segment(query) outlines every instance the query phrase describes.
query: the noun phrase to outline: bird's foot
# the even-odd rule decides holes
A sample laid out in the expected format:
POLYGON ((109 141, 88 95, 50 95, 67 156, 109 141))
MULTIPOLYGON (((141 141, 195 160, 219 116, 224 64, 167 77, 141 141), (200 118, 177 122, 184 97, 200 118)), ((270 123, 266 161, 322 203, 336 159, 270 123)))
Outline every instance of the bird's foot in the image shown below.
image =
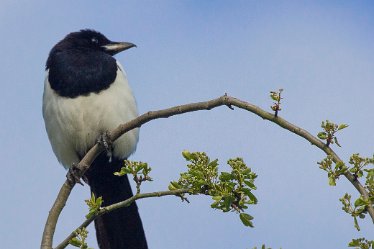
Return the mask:
POLYGON ((112 160, 112 152, 113 150, 112 143, 109 132, 107 131, 102 134, 101 134, 97 140, 97 143, 103 147, 104 147, 105 150, 109 159, 109 162, 113 161, 112 160))
POLYGON ((88 181, 86 177, 83 173, 85 172, 85 168, 86 168, 84 165, 73 163, 74 164, 70 167, 66 176, 68 181, 72 184, 76 184, 77 183, 83 186, 83 184, 80 179, 83 179, 84 182, 88 184, 88 181))

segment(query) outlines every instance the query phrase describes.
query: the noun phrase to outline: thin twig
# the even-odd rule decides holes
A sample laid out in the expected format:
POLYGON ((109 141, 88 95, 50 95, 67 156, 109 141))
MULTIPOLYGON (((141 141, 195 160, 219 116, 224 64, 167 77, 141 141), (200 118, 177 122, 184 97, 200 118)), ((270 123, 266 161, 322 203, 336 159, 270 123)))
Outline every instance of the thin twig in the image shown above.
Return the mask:
POLYGON ((135 201, 139 199, 164 196, 173 195, 178 196, 182 194, 188 193, 190 191, 187 189, 177 189, 179 190, 164 191, 148 193, 138 194, 135 195, 126 200, 117 203, 101 208, 99 212, 88 219, 87 219, 68 236, 57 246, 56 245, 55 249, 62 249, 69 245, 69 241, 75 237, 76 237, 76 231, 79 229, 83 229, 81 228, 86 227, 91 223, 98 217, 102 215, 110 212, 117 209, 125 207, 129 205, 135 201))

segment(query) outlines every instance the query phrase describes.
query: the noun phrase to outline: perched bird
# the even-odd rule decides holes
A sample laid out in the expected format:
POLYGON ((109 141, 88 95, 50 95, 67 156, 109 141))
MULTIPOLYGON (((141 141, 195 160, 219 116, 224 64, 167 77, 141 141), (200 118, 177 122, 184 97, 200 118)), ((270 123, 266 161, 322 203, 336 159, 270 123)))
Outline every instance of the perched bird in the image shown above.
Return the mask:
MULTIPOLYGON (((132 43, 111 41, 102 34, 96 31, 87 29, 71 33, 55 45, 50 52, 46 64, 46 75, 43 98, 43 114, 46 130, 53 150, 60 163, 67 169, 80 161, 85 154, 96 142, 99 136, 112 129, 137 117, 137 109, 136 102, 128 83, 125 71, 113 55, 136 46, 132 43)), ((113 143, 111 159, 105 151, 97 157, 85 175, 92 192, 98 197, 102 196, 105 206, 127 199, 133 195, 127 176, 121 177, 113 175, 114 171, 119 171, 123 164, 123 160, 127 158, 135 151, 138 140, 138 128, 126 133, 113 143)), ((147 249, 147 243, 137 206, 134 202, 128 207, 117 210, 99 217, 95 221, 95 225, 98 243, 101 249, 147 249)))

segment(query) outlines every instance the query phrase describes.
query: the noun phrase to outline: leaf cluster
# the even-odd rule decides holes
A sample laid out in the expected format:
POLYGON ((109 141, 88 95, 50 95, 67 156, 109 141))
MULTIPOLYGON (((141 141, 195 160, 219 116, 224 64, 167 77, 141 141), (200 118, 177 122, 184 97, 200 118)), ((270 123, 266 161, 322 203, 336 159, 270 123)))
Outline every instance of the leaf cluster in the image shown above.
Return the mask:
POLYGON ((75 247, 77 247, 81 249, 93 249, 88 247, 86 240, 88 236, 88 232, 84 226, 83 228, 75 230, 76 236, 69 241, 69 244, 75 247))
POLYGON ((319 132, 317 135, 318 138, 322 140, 326 140, 326 145, 329 146, 330 144, 334 144, 334 143, 340 147, 341 147, 338 141, 336 135, 335 137, 336 132, 348 127, 348 125, 346 124, 341 124, 339 125, 329 121, 330 120, 325 120, 327 121, 322 121, 321 126, 322 129, 323 127, 323 131, 319 132))
POLYGON ((359 239, 354 239, 350 242, 348 246, 350 247, 354 247, 358 249, 374 249, 374 240, 370 240, 370 241, 364 238, 357 238, 359 239))
POLYGON ((85 201, 89 208, 89 212, 86 216, 87 219, 89 219, 95 215, 99 212, 103 202, 104 202, 102 198, 103 197, 98 197, 97 199, 94 193, 91 193, 91 198, 89 200, 85 200, 85 201))
POLYGON ((351 196, 347 192, 343 197, 339 199, 341 201, 343 205, 342 209, 353 217, 354 221, 354 225, 357 230, 360 231, 360 228, 357 219, 357 217, 363 219, 365 218, 365 214, 367 213, 367 208, 369 204, 370 206, 370 201, 365 199, 361 196, 354 201, 353 206, 351 200, 351 196))
MULTIPOLYGON (((342 175, 351 173, 357 180, 365 176, 366 180, 364 188, 367 190, 369 197, 367 198, 360 196, 352 203, 350 194, 346 193, 343 197, 339 199, 343 205, 342 209, 353 217, 354 223, 354 227, 359 231, 360 229, 357 218, 364 219, 368 211, 368 207, 372 206, 374 202, 374 167, 369 168, 368 166, 374 164, 374 156, 371 158, 364 158, 357 153, 350 156, 349 163, 352 166, 347 166, 344 162, 340 161, 334 162, 333 158, 330 154, 319 163, 321 169, 322 169, 328 173, 329 185, 334 186, 336 185, 336 180, 342 175)), ((349 126, 345 124, 338 125, 327 120, 322 122, 321 127, 325 130, 317 134, 318 138, 325 140, 327 146, 334 143, 341 147, 335 133, 349 126)), ((353 240, 349 245, 353 247, 358 246, 361 240, 353 240)), ((358 247, 362 249, 367 247, 358 247)))
POLYGON ((347 213, 351 215, 354 219, 354 225, 357 230, 361 230, 358 224, 357 217, 363 219, 364 219, 367 212, 368 207, 374 203, 374 167, 368 168, 368 166, 374 164, 374 158, 367 158, 361 157, 358 153, 351 155, 349 162, 352 166, 348 169, 357 179, 360 178, 365 177, 366 179, 364 188, 368 191, 369 197, 365 198, 361 196, 355 200, 352 205, 351 199, 351 195, 346 193, 340 200, 343 205, 342 209, 347 213))
POLYGON ((372 158, 365 158, 360 156, 359 153, 355 153, 350 157, 349 164, 353 165, 352 166, 350 169, 350 172, 356 176, 358 178, 362 177, 364 175, 364 171, 371 175, 371 177, 373 177, 372 174, 374 173, 369 173, 374 169, 363 169, 367 166, 371 164, 374 164, 374 154, 372 158))
POLYGON ((368 191, 369 197, 367 199, 362 196, 358 198, 352 203, 351 199, 351 195, 347 193, 341 198, 339 199, 343 205, 342 210, 349 214, 353 217, 354 221, 354 225, 357 230, 361 230, 360 229, 357 218, 364 219, 367 212, 367 208, 374 203, 374 168, 368 168, 368 166, 374 164, 374 158, 365 158, 356 153, 351 156, 349 161, 350 167, 348 167, 341 161, 334 163, 332 157, 329 155, 319 163, 321 169, 322 169, 328 173, 329 185, 334 186, 336 185, 336 181, 339 177, 339 176, 343 175, 348 171, 354 175, 357 179, 365 176, 366 180, 364 188, 368 191))
POLYGON ((135 180, 138 195, 140 192, 140 187, 143 181, 152 181, 152 179, 149 175, 152 169, 149 167, 147 163, 135 161, 125 160, 124 165, 119 172, 114 172, 114 175, 118 176, 122 176, 126 174, 131 174, 133 177, 134 182, 135 180))
POLYGON ((270 93, 270 97, 274 102, 272 106, 271 105, 271 109, 275 112, 275 116, 277 116, 279 111, 281 110, 281 101, 283 98, 281 96, 282 91, 283 93, 283 89, 279 89, 278 91, 271 91, 270 93))
POLYGON ((329 185, 331 186, 335 186, 336 184, 336 180, 347 171, 347 168, 343 162, 339 162, 335 163, 333 161, 332 156, 329 155, 321 161, 316 163, 320 165, 319 168, 320 168, 328 173, 329 185))
POLYGON ((178 181, 172 181, 169 186, 169 190, 184 189, 190 189, 189 193, 194 195, 201 194, 212 196, 213 202, 210 207, 226 212, 233 211, 239 212, 242 223, 247 226, 253 227, 252 221, 253 217, 246 213, 243 213, 244 209, 247 209, 249 205, 257 204, 257 199, 252 192, 256 187, 254 181, 257 175, 249 169, 241 158, 230 159, 227 163, 231 167, 231 172, 218 172, 218 160, 216 159, 212 161, 210 159, 205 153, 199 152, 195 152, 183 151, 182 156, 189 162, 187 172, 181 173, 178 181))
POLYGON ((365 157, 361 157, 358 153, 351 155, 349 162, 349 163, 353 166, 349 168, 349 170, 357 179, 360 178, 365 177, 365 188, 368 192, 369 196, 369 200, 370 200, 372 204, 374 201, 374 166, 373 168, 374 162, 374 154, 372 158, 365 157))

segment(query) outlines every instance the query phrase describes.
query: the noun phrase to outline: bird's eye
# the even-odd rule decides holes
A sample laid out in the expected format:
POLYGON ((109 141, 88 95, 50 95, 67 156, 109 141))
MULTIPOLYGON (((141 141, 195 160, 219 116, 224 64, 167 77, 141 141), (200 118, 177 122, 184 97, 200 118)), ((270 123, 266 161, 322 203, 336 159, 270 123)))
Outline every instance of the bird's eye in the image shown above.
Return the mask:
POLYGON ((92 37, 94 38, 91 38, 91 42, 95 44, 98 44, 99 42, 97 38, 96 37, 92 37))

